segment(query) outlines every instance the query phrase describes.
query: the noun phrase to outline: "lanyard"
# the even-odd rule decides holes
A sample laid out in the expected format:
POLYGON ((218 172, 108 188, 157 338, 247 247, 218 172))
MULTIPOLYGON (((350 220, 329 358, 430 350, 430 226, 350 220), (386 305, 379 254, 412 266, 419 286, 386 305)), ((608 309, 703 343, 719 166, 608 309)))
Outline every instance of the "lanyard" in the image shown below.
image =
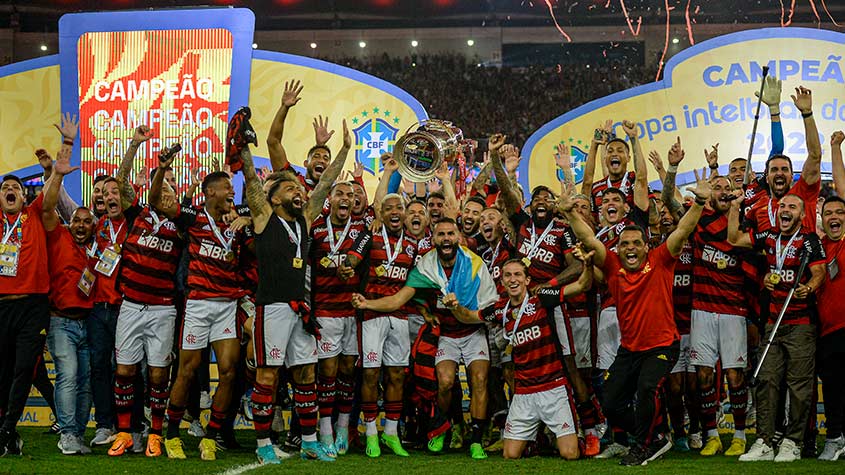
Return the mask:
POLYGON ((117 238, 125 223, 121 223, 117 230, 114 229, 113 223, 108 217, 105 224, 108 227, 110 239, 110 242, 113 246, 116 242, 117 238))
POLYGON ((768 205, 767 210, 769 220, 771 228, 775 229, 776 219, 776 212, 773 211, 773 207, 772 198, 770 197, 768 201, 768 205))
POLYGON ((505 328, 507 321, 507 317, 510 306, 510 298, 508 301, 504 309, 503 322, 502 321, 503 331, 503 335, 505 339, 510 343, 512 339, 519 326, 522 317, 525 311, 529 297, 529 294, 526 292, 525 296, 519 309, 517 315, 512 332, 509 335, 505 328))
POLYGON ((501 238, 497 244, 496 248, 495 249, 492 253, 492 257, 489 261, 485 260, 485 264, 487 265, 488 270, 492 270, 492 268, 495 263, 500 251, 500 248, 502 241, 505 238, 501 238))
POLYGON ((296 232, 295 235, 292 229, 284 219, 277 215, 278 218, 287 232, 290 240, 292 242, 296 245, 296 258, 301 260, 301 228, 299 223, 297 220, 295 223, 296 232))
POLYGON ((778 234, 776 241, 776 272, 780 275, 789 249, 801 230, 800 226, 799 228, 792 236, 789 240, 785 248, 782 249, 781 240, 781 234, 778 234))
POLYGON ((330 249, 329 256, 335 256, 341 246, 345 240, 350 228, 352 220, 351 218, 348 218, 347 222, 337 242, 335 242, 334 235, 333 227, 330 216, 326 220, 327 224, 328 238, 330 249))
MULTIPOLYGON (((619 187, 616 187, 620 190, 627 194, 629 190, 628 189, 628 173, 626 172, 623 176, 622 181, 619 187)), ((608 176, 606 182, 607 187, 609 188, 613 188, 612 182, 611 181, 610 176, 608 176)))
POLYGON ((605 226, 596 234, 596 238, 603 242, 602 239, 603 236, 611 231, 614 227, 615 226, 605 226))
POLYGON ((540 246, 554 225, 554 217, 552 219, 538 239, 537 238, 535 226, 532 221, 531 236, 531 240, 529 249, 527 255, 528 258, 531 259, 535 256, 540 246))
POLYGON ((383 224, 381 231, 384 242, 384 246, 387 259, 384 267, 390 267, 398 256, 402 247, 403 242, 404 238, 404 229, 401 233, 399 239, 396 244, 391 255, 391 248, 388 235, 385 227, 383 224))
POLYGON ((87 247, 83 245, 84 246, 79 246, 83 249, 84 249, 88 258, 91 258, 97 255, 98 246, 97 241, 96 239, 92 239, 92 241, 91 245, 87 247))
MULTIPOLYGON (((156 235, 160 228, 163 224, 165 220, 160 219, 157 214, 154 210, 150 209, 150 213, 153 223, 151 234, 156 235)), ((214 228, 216 230, 216 224, 214 228)), ((210 222, 211 220, 209 216, 210 222)))
POLYGON ((215 221, 206 208, 203 208, 209 222, 209 226, 218 242, 222 245, 227 253, 231 251, 231 245, 234 238, 234 232, 228 240, 224 238, 217 226, 215 221))
POLYGON ((16 221, 9 228, 8 223, 4 212, 4 232, 1 244, 6 244, 9 240, 13 232, 13 231, 17 230, 16 234, 17 242, 22 243, 22 227, 20 223, 21 219, 22 213, 18 213, 16 221))

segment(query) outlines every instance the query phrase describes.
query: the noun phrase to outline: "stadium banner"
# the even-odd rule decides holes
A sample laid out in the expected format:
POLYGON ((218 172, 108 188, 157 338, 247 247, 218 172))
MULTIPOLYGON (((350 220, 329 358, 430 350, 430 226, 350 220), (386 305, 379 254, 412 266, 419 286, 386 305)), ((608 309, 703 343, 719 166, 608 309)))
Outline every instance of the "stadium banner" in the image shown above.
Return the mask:
MULTIPOLYGON (((754 93, 760 89, 763 65, 769 67, 769 74, 782 80, 781 116, 784 132, 784 153, 793 159, 795 170, 799 170, 807 155, 802 117, 790 98, 799 84, 813 91, 814 116, 820 132, 824 157, 829 155, 829 137, 832 132, 841 129, 845 114, 845 99, 841 94, 845 80, 845 34, 815 29, 790 27, 750 30, 721 36, 697 44, 678 53, 667 62, 663 80, 616 93, 593 101, 570 111, 545 124, 526 141, 519 170, 519 179, 527 195, 537 185, 546 185, 555 190, 560 189, 554 156, 557 144, 570 144, 576 181, 581 181, 584 163, 596 127, 611 119, 616 137, 626 137, 620 122, 627 120, 638 122, 639 137, 644 154, 654 149, 662 155, 664 163, 669 149, 679 136, 687 155, 679 167, 678 184, 694 182, 692 170, 707 166, 703 151, 719 142, 720 173, 725 174, 732 159, 747 157, 757 101, 754 93)), ((770 124, 767 107, 763 104, 752 155, 753 168, 760 173, 771 148, 770 124)), ((649 164, 649 178, 653 188, 662 188, 656 174, 649 164)), ((601 166, 596 166, 596 178, 601 178, 601 166)), ((830 171, 830 162, 821 164, 825 171, 830 171)))
MULTIPOLYGON (((302 170, 308 149, 315 143, 311 119, 319 115, 330 117, 329 127, 336 131, 328 145, 336 154, 342 143, 342 119, 346 117, 353 143, 345 169, 352 171, 360 161, 367 190, 373 195, 381 171, 380 154, 392 151, 395 140, 408 129, 428 117, 420 102, 399 87, 351 68, 311 58, 253 49, 254 15, 248 9, 208 8, 146 11, 65 14, 60 21, 60 54, 0 67, 0 105, 4 112, 0 118, 0 174, 14 173, 25 179, 40 177, 41 171, 33 152, 40 147, 54 153, 62 144, 52 124, 60 121, 61 111, 81 115, 80 138, 75 146, 72 163, 81 166, 83 172, 66 177, 65 186, 76 201, 88 204, 92 180, 97 174, 115 175, 135 127, 142 124, 152 127, 156 137, 145 143, 136 156, 137 168, 154 168, 158 151, 177 141, 184 149, 174 165, 179 194, 189 187, 191 169, 198 168, 202 175, 210 170, 214 159, 224 162, 224 144, 228 118, 243 105, 252 107, 252 124, 259 137, 259 146, 253 150, 257 167, 269 166, 265 140, 280 102, 285 80, 299 80, 303 82, 302 101, 289 113, 283 143, 293 167, 302 170)), ((241 175, 236 176, 235 187, 239 200, 241 175)))

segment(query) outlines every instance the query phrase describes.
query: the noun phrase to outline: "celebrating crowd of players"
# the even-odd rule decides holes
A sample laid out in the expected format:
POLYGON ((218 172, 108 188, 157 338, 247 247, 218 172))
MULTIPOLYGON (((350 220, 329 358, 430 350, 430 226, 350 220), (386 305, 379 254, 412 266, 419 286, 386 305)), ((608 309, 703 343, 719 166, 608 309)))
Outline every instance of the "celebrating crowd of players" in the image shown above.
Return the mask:
MULTIPOLYGON (((164 149, 151 176, 147 197, 129 178, 139 147, 154 134, 144 125, 136 130, 116 175, 96 178, 91 207, 76 206, 62 188, 77 131, 73 117, 62 117, 62 145, 54 163, 45 150, 35 152, 45 169, 43 191, 27 205, 22 180, 8 174, 2 181, 3 234, 0 251, 0 455, 21 453, 16 429, 45 341, 56 367, 56 413, 62 454, 91 452, 83 437, 93 402, 97 431, 90 445, 109 445, 110 457, 130 451, 179 459, 187 454, 179 432, 207 347, 215 353, 219 380, 198 449, 201 459, 214 460, 219 449, 236 445, 230 432, 243 398, 254 423, 258 462, 272 464, 287 456, 273 427, 290 385, 294 410, 286 441, 305 458, 332 462, 357 441, 359 416, 363 415, 365 455, 379 458, 383 446, 399 457, 409 456, 402 444, 424 445, 434 453, 462 445, 464 421, 458 366, 464 364, 470 393, 469 452, 475 460, 501 449, 505 458, 519 458, 545 440, 565 459, 621 457, 622 465, 644 465, 672 449, 739 457, 739 461, 791 461, 815 452, 816 374, 823 382, 827 437, 820 459, 835 460, 844 452, 845 375, 840 361, 845 351, 845 287, 838 268, 845 222, 845 201, 834 194, 820 201, 822 149, 808 89, 798 87, 791 99, 803 118, 807 155, 797 181, 790 158, 782 154, 779 80, 767 78, 761 99, 769 107, 774 147, 760 178, 742 158, 720 166, 717 145, 704 153, 710 169, 698 170, 685 198, 674 184, 684 154, 680 137, 667 153, 667 168, 657 152, 644 156, 635 122, 622 121, 617 128, 626 135, 616 138, 611 121, 595 129, 580 190, 575 189, 567 148, 560 147, 561 189, 534 188, 526 205, 515 177, 520 152, 501 135, 491 136, 482 172, 464 193, 445 163, 430 183, 402 183, 391 155, 382 156, 383 174, 370 204, 358 170, 351 181, 340 180, 353 141, 344 121, 340 152, 332 154, 328 119, 314 119, 316 144, 308 153, 304 176, 293 171, 282 143, 284 124, 304 88, 297 82, 287 82, 267 139, 272 170, 258 173, 248 147, 256 136, 240 111, 230 125, 228 171, 212 171, 180 198, 172 169, 179 147, 164 149), (735 431, 727 450, 716 431, 726 382, 735 431), (232 170, 243 172, 245 203, 235 206, 232 170), (757 440, 747 448, 746 431, 751 407, 756 413, 757 440), (648 160, 664 184, 659 195, 648 189, 648 160), (750 378, 766 341, 771 341, 754 386, 750 378), (501 428, 501 442, 484 440, 491 423, 501 428), (150 422, 145 444, 141 435, 145 411, 150 422), (201 190, 201 206, 191 204, 197 185, 201 190), (381 436, 376 425, 380 411, 385 415, 381 436), (592 183, 597 164, 605 177, 592 183)), ((845 169, 840 148, 845 134, 835 131, 830 142, 835 189, 845 190, 845 169)))

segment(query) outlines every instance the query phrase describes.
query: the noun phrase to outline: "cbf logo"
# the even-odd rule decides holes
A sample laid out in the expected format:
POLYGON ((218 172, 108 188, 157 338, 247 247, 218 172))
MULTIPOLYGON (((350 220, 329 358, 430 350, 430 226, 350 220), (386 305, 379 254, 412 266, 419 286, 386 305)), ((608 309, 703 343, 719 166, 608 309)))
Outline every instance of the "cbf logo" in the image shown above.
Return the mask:
POLYGON ((381 155, 388 152, 392 152, 398 130, 397 126, 400 122, 400 118, 396 116, 390 111, 376 107, 370 110, 365 110, 351 120, 354 127, 353 131, 355 138, 355 159, 362 164, 365 170, 374 175, 381 172, 383 168, 380 159, 381 155))
MULTIPOLYGON (((582 141, 570 138, 559 143, 562 145, 568 143, 570 148, 571 160, 571 166, 574 176, 575 183, 580 183, 583 178, 585 162, 586 162, 587 152, 581 149, 582 141)), ((558 167, 557 172, 557 177, 559 181, 563 181, 564 176, 562 171, 558 167)), ((553 154, 558 154, 557 146, 553 146, 553 154)))

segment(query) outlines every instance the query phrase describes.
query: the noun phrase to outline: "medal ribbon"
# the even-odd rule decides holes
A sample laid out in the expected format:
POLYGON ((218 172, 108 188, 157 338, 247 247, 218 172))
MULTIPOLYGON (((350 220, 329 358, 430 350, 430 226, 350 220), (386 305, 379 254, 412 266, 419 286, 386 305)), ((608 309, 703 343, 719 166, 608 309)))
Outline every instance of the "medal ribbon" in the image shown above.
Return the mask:
POLYGON ((351 223, 351 218, 348 219, 346 224, 336 243, 334 237, 333 225, 332 224, 330 216, 326 221, 327 223, 328 239, 330 247, 330 251, 328 257, 335 256, 345 240, 348 233, 350 229, 351 223))
POLYGON ((779 234, 776 243, 776 273, 780 275, 789 249, 800 232, 801 228, 799 227, 789 240, 785 248, 782 248, 781 239, 781 234, 779 234))
MULTIPOLYGON (((391 248, 388 235, 385 227, 383 224, 381 231, 382 236, 384 241, 384 246, 387 260, 384 266, 389 268, 398 256, 400 252, 403 243, 404 237, 404 229, 401 233, 399 239, 394 247, 394 251, 391 256, 391 248)), ((348 229, 348 223, 347 226, 348 229)))
POLYGON ((125 223, 121 223, 117 230, 114 229, 113 222, 108 217, 105 225, 109 228, 108 229, 110 238, 110 242, 113 247, 116 243, 116 240, 125 223))
POLYGON ((546 237, 553 227, 554 223, 554 219, 553 217, 541 235, 537 240, 536 229, 534 224, 532 221, 531 236, 531 240, 529 250, 527 256, 529 259, 533 259, 537 252, 540 246, 546 237))
POLYGON ((503 335, 506 340, 510 343, 512 340, 513 336, 517 330, 526 307, 530 295, 526 292, 526 293, 517 314, 513 329, 510 334, 505 330, 507 321, 507 317, 510 306, 510 300, 509 298, 504 310, 503 321, 502 325, 503 327, 503 335))
POLYGON ((4 228, 4 232, 2 240, 0 243, 5 245, 11 237, 13 231, 17 230, 16 234, 17 242, 22 244, 22 230, 21 219, 22 213, 19 212, 16 220, 10 227, 4 212, 3 216, 4 228))
POLYGON ((215 237, 224 248, 227 253, 231 252, 231 248, 232 242, 234 238, 234 233, 228 240, 224 238, 219 229, 215 221, 206 208, 203 208, 209 222, 209 225, 215 237))
POLYGON ((300 225, 298 221, 295 222, 296 233, 294 233, 291 228, 285 220, 278 216, 277 217, 287 232, 292 243, 296 244, 296 258, 301 259, 301 229, 300 225))

